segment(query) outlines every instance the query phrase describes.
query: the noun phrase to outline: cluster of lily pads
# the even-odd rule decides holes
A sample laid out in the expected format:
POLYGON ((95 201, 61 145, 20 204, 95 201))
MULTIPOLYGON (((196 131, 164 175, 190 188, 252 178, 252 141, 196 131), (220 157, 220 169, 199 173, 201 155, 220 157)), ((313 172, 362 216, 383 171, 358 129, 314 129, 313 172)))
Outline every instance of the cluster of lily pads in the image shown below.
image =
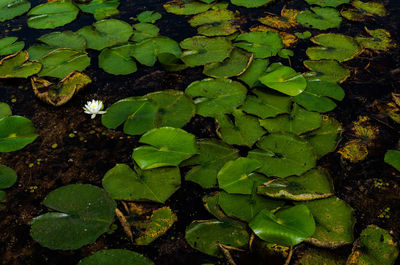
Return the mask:
MULTIPOLYGON (((361 21, 375 15, 384 16, 387 12, 380 3, 344 0, 306 0, 310 7, 302 11, 284 8, 280 15, 270 14, 258 19, 260 25, 253 25, 248 33, 241 28, 244 21, 238 12, 231 11, 229 3, 212 0, 174 0, 163 5, 168 13, 190 16, 189 23, 199 34, 179 42, 159 34, 159 29, 154 23, 162 17, 158 12, 146 11, 136 16, 139 23, 133 24, 107 17, 118 14, 119 1, 93 0, 86 4, 69 1, 48 2, 32 8, 28 14, 28 26, 37 29, 55 28, 73 22, 80 11, 93 14, 98 21, 75 31, 51 32, 40 37, 34 45, 23 51, 24 44, 13 37, 0 39, 0 55, 9 55, 0 60, 0 78, 31 78, 33 91, 41 100, 59 107, 92 81, 83 71, 91 64, 88 52, 99 51, 99 67, 109 74, 125 75, 137 72, 137 62, 150 68, 158 62, 168 71, 180 71, 189 67, 203 67, 203 73, 207 78, 193 82, 184 91, 166 90, 122 99, 108 107, 101 119, 103 125, 110 129, 121 128, 126 135, 140 135, 139 146, 132 151, 132 165, 118 164, 106 173, 102 181, 103 189, 89 184, 73 184, 53 190, 42 203, 52 211, 34 218, 31 224, 31 237, 43 246, 59 250, 76 249, 94 242, 111 227, 117 217, 129 239, 136 245, 148 245, 167 231, 177 219, 172 210, 164 204, 181 185, 181 171, 187 172, 183 178, 213 191, 203 198, 205 207, 214 219, 193 221, 186 230, 186 240, 193 248, 213 256, 229 256, 229 250, 252 248, 255 240, 265 249, 274 249, 279 244, 285 251, 304 241, 321 248, 334 248, 354 243, 353 228, 355 221, 352 208, 334 195, 332 180, 328 172, 317 164, 318 159, 335 150, 342 130, 340 122, 324 114, 336 108, 336 102, 344 99, 344 92, 340 85, 352 73, 343 63, 354 58, 364 50, 386 51, 396 46, 390 41, 390 34, 384 29, 365 29, 367 36, 355 37, 334 33, 321 33, 315 30, 339 28, 343 19, 361 21), (215 120, 219 139, 199 139, 182 129, 196 115, 215 120), (298 72, 289 65, 294 53, 290 48, 300 41, 310 39, 315 46, 307 48, 304 66, 310 70, 305 73, 298 72)), ((399 253, 388 232, 374 226, 366 228, 354 245, 353 251, 346 264, 376 264, 375 259, 392 265, 399 253)), ((0 104, 0 152, 15 151, 36 139, 34 128, 25 118, 12 116, 10 111, 0 104)), ((126 250, 104 250, 82 260, 79 264, 116 264, 121 263, 154 264, 138 253, 126 250)), ((0 22, 28 12, 30 5, 26 0, 8 0, 8 4, 0 7, 0 22)), ((272 0, 232 0, 230 4, 251 8, 264 6, 272 0)), ((8 168, 1 166, 1 176, 9 174, 7 183, 0 182, 0 188, 7 188, 15 182, 16 177, 8 168)), ((388 164, 398 152, 387 155, 388 164)), ((314 264, 311 257, 303 264, 314 264)), ((328 263, 333 257, 324 257, 328 263)))

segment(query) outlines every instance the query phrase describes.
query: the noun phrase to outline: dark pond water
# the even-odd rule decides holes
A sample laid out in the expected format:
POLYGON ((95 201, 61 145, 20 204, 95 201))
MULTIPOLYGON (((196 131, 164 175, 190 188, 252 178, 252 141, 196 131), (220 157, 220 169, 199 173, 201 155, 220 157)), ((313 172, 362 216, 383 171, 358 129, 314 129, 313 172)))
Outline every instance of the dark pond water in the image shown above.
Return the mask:
MULTIPOLYGON (((83 114, 82 107, 89 99, 100 99, 108 106, 120 99, 130 96, 139 96, 150 92, 167 89, 184 90, 191 82, 203 78, 200 67, 174 73, 165 72, 158 64, 152 68, 140 66, 137 72, 128 76, 116 77, 105 73, 97 67, 97 52, 91 52, 92 63, 87 72, 94 82, 64 106, 59 108, 51 107, 41 102, 34 96, 29 82, 25 80, 0 81, 0 101, 10 104, 14 114, 24 116, 32 120, 40 136, 36 141, 22 150, 0 155, 0 162, 16 170, 19 177, 17 184, 7 191, 8 199, 5 209, 0 212, 0 262, 7 265, 74 264, 95 251, 107 248, 122 248, 134 250, 144 254, 159 264, 225 264, 225 261, 210 257, 192 249, 184 240, 185 227, 193 220, 212 218, 204 209, 201 198, 207 193, 194 183, 183 182, 182 187, 166 202, 178 216, 178 222, 163 236, 147 247, 132 246, 121 228, 109 235, 104 235, 94 244, 75 251, 53 251, 42 247, 29 237, 29 221, 47 210, 40 203, 48 193, 58 187, 73 183, 88 183, 99 185, 104 174, 117 163, 131 163, 132 149, 137 146, 137 137, 128 137, 120 131, 108 130, 102 126, 99 119, 91 120, 88 115, 83 114), (68 137, 73 132, 77 137, 68 137), (58 148, 52 148, 52 144, 57 144, 58 148)), ((352 164, 342 160, 336 152, 323 158, 320 164, 328 169, 333 176, 337 196, 345 200, 355 209, 358 222, 355 228, 356 236, 367 224, 375 224, 392 231, 395 238, 400 239, 400 174, 382 162, 386 149, 395 148, 399 139, 399 126, 383 119, 370 107, 375 100, 389 100, 391 92, 400 93, 400 56, 397 48, 390 53, 364 54, 348 64, 356 71, 343 85, 347 96, 330 115, 339 120, 346 128, 340 146, 353 136, 349 126, 361 115, 370 116, 380 128, 380 133, 368 158, 363 162, 352 164), (390 208, 390 218, 380 218, 379 214, 386 208, 390 208), (384 188, 377 187, 376 179, 389 184, 384 188)), ((120 15, 115 17, 128 22, 142 11, 151 10, 160 12, 163 16, 158 25, 162 34, 179 42, 197 32, 187 24, 187 18, 165 13, 161 0, 135 1, 121 0, 120 15)), ((384 28, 392 32, 394 41, 399 43, 400 1, 383 1, 391 12, 387 17, 368 20, 365 24, 345 22, 338 31, 354 36, 363 32, 363 27, 384 28)), ((36 30, 27 28, 25 15, 0 24, 1 37, 16 36, 25 42, 28 48, 38 37, 53 30, 36 30)), ((306 3, 298 0, 278 1, 271 9, 238 9, 246 19, 248 27, 266 11, 276 13, 284 6, 304 9, 306 3)), ((210 120, 196 116, 184 129, 201 138, 216 137, 214 123, 210 120)), ((305 45, 300 43, 295 49, 296 56, 292 61, 292 65, 297 71, 304 72, 305 45)), ((76 30, 95 21, 91 15, 80 15, 79 19, 59 30, 76 30)), ((275 264, 260 259, 256 254, 234 256, 238 264, 275 264)), ((347 255, 351 248, 336 249, 340 255, 347 255)), ((296 254, 301 253, 305 246, 301 245, 296 254)), ((44 1, 31 1, 35 5, 44 1)))

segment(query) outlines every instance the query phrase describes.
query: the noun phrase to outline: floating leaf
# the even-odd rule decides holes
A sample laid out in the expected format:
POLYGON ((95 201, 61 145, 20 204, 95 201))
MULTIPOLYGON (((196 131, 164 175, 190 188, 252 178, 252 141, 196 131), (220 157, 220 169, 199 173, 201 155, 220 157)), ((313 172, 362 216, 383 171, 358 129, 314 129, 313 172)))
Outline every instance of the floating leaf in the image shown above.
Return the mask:
POLYGON ((257 188, 257 193, 263 195, 274 198, 281 199, 285 199, 299 201, 319 199, 329 197, 333 195, 333 183, 331 178, 328 172, 322 168, 313 169, 300 176, 294 176, 265 183, 257 188))
POLYGON ((198 152, 195 142, 195 136, 181 129, 169 127, 162 127, 155 129, 149 131, 142 136, 139 141, 140 143, 149 144, 146 146, 141 146, 134 149, 132 156, 136 163, 139 165, 141 169, 150 169, 165 166, 177 166, 184 160, 189 158, 198 152))
POLYGON ((30 9, 31 5, 32 4, 28 1, 24 0, 2 0, 0 4, 0 22, 4 22, 4 21, 12 19, 25 13, 30 9))
POLYGON ((273 1, 274 0, 254 0, 250 1, 246 0, 231 0, 231 3, 238 6, 243 6, 249 8, 254 8, 262 6, 267 4, 273 1))
POLYGON ((308 73, 305 75, 309 81, 313 80, 317 81, 336 82, 341 83, 347 79, 350 75, 350 70, 345 67, 341 64, 335 60, 322 60, 316 61, 304 60, 304 65, 313 72, 308 73))
POLYGON ((313 28, 321 30, 325 30, 331 28, 339 28, 342 21, 339 13, 336 9, 332 8, 316 7, 310 7, 310 10, 301 11, 297 16, 297 21, 302 25, 306 27, 313 28))
POLYGON ((32 123, 29 119, 19 116, 8 116, 0 119, 0 152, 10 152, 22 149, 27 145, 33 142, 38 136, 32 123))
POLYGON ((222 37, 218 37, 210 38, 203 36, 195 36, 195 37, 184 39, 180 44, 181 48, 185 50, 182 54, 181 58, 183 62, 191 67, 197 66, 204 65, 208 63, 221 62, 229 56, 233 48, 231 42, 227 39, 222 37))
POLYGON ((384 29, 369 30, 368 28, 364 28, 371 37, 355 37, 356 41, 360 44, 362 48, 366 48, 381 51, 387 51, 391 48, 395 48, 397 45, 393 43, 392 42, 390 33, 384 29))
POLYGON ((300 265, 314 265, 318 264, 335 265, 345 265, 346 263, 346 258, 341 255, 338 255, 331 250, 317 249, 311 248, 307 248, 307 249, 302 257, 299 262, 300 265))
POLYGON ((389 150, 385 153, 384 162, 394 167, 395 168, 399 171, 400 171, 400 151, 396 150, 389 150))
POLYGON ((348 204, 336 197, 331 197, 324 199, 305 202, 304 203, 309 209, 314 217, 316 225, 315 233, 306 240, 308 242, 319 247, 335 248, 344 245, 353 243, 353 229, 355 221, 352 208, 348 204))
POLYGON ((266 209, 262 210, 249 224, 250 227, 256 235, 265 241, 274 243, 285 246, 293 246, 300 243, 313 234, 316 227, 312 214, 306 206, 302 205, 297 205, 289 208, 280 210, 275 214, 274 214, 266 209))
POLYGON ((20 51, 24 48, 25 44, 23 41, 16 42, 18 38, 16 37, 8 37, 0 39, 0 56, 12 54, 20 51))
POLYGON ((257 171, 271 177, 275 176, 281 178, 282 178, 292 175, 300 175, 304 173, 315 166, 316 162, 316 156, 312 146, 308 142, 290 134, 280 134, 274 133, 263 137, 256 145, 260 148, 249 152, 248 157, 258 161, 263 165, 257 171))
POLYGON ((357 139, 358 140, 354 140, 350 141, 344 146, 337 151, 343 158, 348 160, 352 163, 356 163, 365 160, 368 155, 368 149, 367 145, 362 142, 361 140, 357 139))
POLYGON ((147 201, 153 201, 163 203, 180 187, 181 179, 179 168, 173 167, 167 167, 141 171, 140 170, 134 171, 126 164, 118 164, 106 173, 102 181, 102 184, 105 190, 109 193, 112 198, 117 200, 140 201, 146 200, 147 201))
POLYGON ((102 20, 106 18, 112 16, 117 15, 119 14, 119 10, 113 7, 103 7, 105 8, 96 9, 95 13, 94 14, 94 18, 97 20, 102 20))
POLYGON ((255 31, 251 32, 245 33, 239 35, 235 40, 235 46, 246 50, 250 52, 254 53, 254 58, 265 58, 277 55, 278 51, 283 48, 282 40, 278 32, 270 31, 266 32, 264 31, 255 31))
POLYGON ((220 248, 220 244, 237 248, 244 247, 248 244, 250 237, 245 226, 241 223, 237 222, 223 222, 216 220, 208 220, 204 221, 194 221, 187 227, 185 238, 188 243, 191 247, 209 255, 222 257, 222 253, 220 248))
POLYGON ((290 67, 285 66, 280 63, 273 63, 267 70, 266 74, 260 77, 259 80, 265 85, 271 88, 283 93, 291 96, 295 96, 303 92, 307 85, 305 78, 299 73, 290 67))
POLYGON ((132 27, 127 23, 123 21, 114 19, 108 19, 99 21, 90 26, 85 26, 76 32, 81 35, 86 39, 87 43, 87 48, 97 50, 101 50, 107 47, 109 47, 127 42, 133 33, 132 27))
POLYGON ((100 10, 106 8, 114 8, 114 9, 118 8, 119 4, 119 0, 92 0, 88 2, 77 2, 77 6, 84 12, 86 13, 95 14, 100 10))
POLYGON ((202 35, 209 36, 223 36, 230 35, 237 31, 239 27, 240 27, 235 18, 235 13, 229 10, 225 9, 217 9, 213 10, 210 10, 195 16, 189 21, 192 27, 198 27, 198 33, 202 35))
POLYGON ((233 220, 227 217, 218 204, 219 196, 219 192, 215 192, 217 193, 212 193, 203 197, 202 199, 204 204, 204 206, 208 212, 215 216, 217 219, 223 222, 227 222, 229 223, 233 221, 233 220))
POLYGON ((397 243, 395 243, 393 237, 385 230, 375 225, 370 225, 360 233, 360 237, 354 244, 352 252, 347 261, 346 265, 393 265, 396 261, 399 254, 399 251, 397 247, 397 243))
POLYGON ((68 1, 57 1, 55 2, 50 2, 38 5, 31 9, 28 14, 28 20, 27 22, 29 27, 37 29, 50 29, 58 27, 63 26, 75 20, 79 12, 79 10, 72 2, 68 1))
POLYGON ((258 161, 247 158, 242 157, 232 161, 230 161, 225 164, 218 173, 217 175, 219 187, 229 193, 242 194, 252 194, 254 187, 269 180, 261 175, 253 172, 261 166, 261 165, 258 161))
POLYGON ((358 0, 353 0, 352 3, 353 6, 367 13, 375 15, 382 16, 380 17, 386 16, 387 12, 385 8, 384 4, 377 2, 369 1, 365 2, 358 0))
POLYGON ((5 78, 26 78, 33 75, 38 73, 42 69, 42 65, 38 62, 29 62, 28 60, 29 56, 27 51, 22 51, 15 54, 10 55, 0 60, 0 79, 5 78))
POLYGON ((133 35, 130 40, 136 42, 140 42, 145 39, 156 37, 158 36, 159 32, 159 28, 156 26, 152 24, 148 23, 138 23, 134 25, 133 26, 135 30, 133 33, 133 35))
POLYGON ((104 190, 92 185, 86 184, 72 184, 54 190, 48 194, 43 203, 47 207, 56 211, 43 214, 33 219, 31 223, 31 229, 30 233, 33 239, 43 246, 52 249, 63 250, 78 249, 83 246, 94 242, 102 234, 107 232, 114 219, 116 204, 108 195, 104 190))
POLYGON ((109 264, 118 265, 134 264, 137 265, 155 265, 151 260, 136 252, 128 250, 122 249, 106 249, 108 250, 103 250, 95 252, 94 254, 81 260, 77 265, 111 265, 109 264))
POLYGON ((196 113, 205 117, 214 117, 217 115, 232 113, 235 108, 243 104, 246 96, 247 89, 241 83, 227 79, 205 79, 200 81, 196 81, 192 83, 186 88, 185 93, 193 98, 197 108, 196 113))
POLYGON ((10 187, 15 184, 16 180, 17 180, 17 176, 16 172, 12 169, 6 166, 2 165, 0 165, 0 189, 5 189, 10 187))
POLYGON ((193 15, 201 13, 206 11, 212 7, 212 5, 192 0, 172 0, 163 5, 167 12, 172 13, 178 15, 193 15))
POLYGON ((152 11, 142 11, 137 17, 138 21, 142 23, 154 23, 162 17, 160 13, 152 11))
POLYGON ((252 88, 260 84, 259 80, 259 77, 265 73, 267 69, 269 64, 269 60, 267 59, 255 59, 257 60, 253 60, 249 67, 246 70, 243 74, 238 77, 238 79, 244 82, 251 88, 252 88))
POLYGON ((105 48, 99 55, 99 67, 103 69, 106 72, 115 75, 127 75, 136 72, 137 68, 135 61, 131 57, 131 53, 133 45, 131 44, 127 44, 123 45, 109 48, 105 48))
POLYGON ((298 32, 294 33, 296 37, 298 37, 300 39, 307 39, 311 37, 312 36, 311 32, 307 31, 303 32, 300 32, 302 33, 298 32))
POLYGON ((351 1, 349 0, 306 0, 307 3, 311 5, 316 5, 324 7, 336 7, 343 4, 347 4, 351 1))
POLYGON ((298 16, 299 11, 294 9, 288 9, 284 7, 281 11, 281 16, 272 15, 268 15, 264 17, 258 19, 261 23, 270 27, 271 27, 283 30, 298 26, 299 25, 296 20, 297 14, 298 16))
POLYGON ((12 112, 10 106, 8 104, 1 102, 0 103, 0 119, 6 117, 13 115, 12 114, 12 112))
POLYGON ((214 139, 198 141, 197 143, 199 150, 199 154, 185 161, 182 166, 195 165, 185 176, 185 180, 191 181, 199 184, 204 188, 211 188, 217 186, 217 173, 223 166, 227 162, 238 158, 239 151, 226 144, 221 141, 214 139))
POLYGON ((42 78, 32 77, 31 82, 34 93, 38 98, 45 102, 54 106, 61 106, 67 102, 76 94, 83 88, 93 81, 86 75, 82 73, 76 72, 72 72, 64 78, 57 83, 53 83, 46 80, 42 78))
POLYGON ((332 59, 340 62, 350 60, 354 58, 361 50, 361 49, 357 43, 352 37, 340 34, 330 33, 320 34, 310 39, 315 44, 321 45, 316 47, 310 47, 305 51, 311 60, 332 59))
POLYGON ((367 16, 371 16, 372 14, 365 13, 365 12, 359 9, 353 8, 350 8, 346 9, 342 9, 340 12, 341 16, 349 20, 354 21, 360 21, 358 22, 364 21, 367 16))
POLYGON ((260 125, 257 118, 249 115, 247 115, 240 110, 233 110, 234 124, 228 115, 221 115, 215 118, 219 126, 217 133, 221 138, 225 142, 232 145, 248 146, 249 147, 253 146, 258 139, 265 134, 265 132, 260 125))

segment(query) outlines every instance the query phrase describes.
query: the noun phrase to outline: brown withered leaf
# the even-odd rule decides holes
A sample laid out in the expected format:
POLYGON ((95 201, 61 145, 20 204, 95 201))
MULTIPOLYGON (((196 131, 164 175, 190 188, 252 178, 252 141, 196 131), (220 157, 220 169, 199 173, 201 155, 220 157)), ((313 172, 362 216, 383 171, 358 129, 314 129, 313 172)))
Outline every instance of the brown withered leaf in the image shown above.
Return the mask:
POLYGON ((258 19, 261 23, 270 27, 277 28, 277 29, 286 30, 299 25, 297 22, 296 18, 300 11, 293 9, 287 9, 284 7, 281 12, 281 16, 278 16, 270 14, 264 17, 258 19))

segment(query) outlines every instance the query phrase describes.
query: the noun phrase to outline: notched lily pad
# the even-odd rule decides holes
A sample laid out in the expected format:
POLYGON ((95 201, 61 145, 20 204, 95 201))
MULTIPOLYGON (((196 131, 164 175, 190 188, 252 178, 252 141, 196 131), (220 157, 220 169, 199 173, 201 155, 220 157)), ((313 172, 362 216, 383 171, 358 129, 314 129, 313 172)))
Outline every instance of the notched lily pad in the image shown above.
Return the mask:
POLYGON ((349 0, 306 0, 307 3, 311 5, 317 5, 323 7, 336 7, 343 4, 347 4, 351 1, 349 0))
POLYGON ((270 27, 276 28, 282 30, 286 30, 291 28, 296 27, 299 25, 296 20, 299 11, 294 9, 288 9, 284 7, 281 11, 281 16, 269 15, 266 16, 258 19, 261 23, 270 27))
POLYGON ((178 15, 193 15, 201 13, 206 11, 212 7, 212 4, 199 2, 194 0, 172 0, 163 5, 167 12, 172 13, 178 15))
POLYGON ((16 172, 12 169, 6 166, 2 165, 0 165, 0 189, 5 189, 10 187, 15 184, 15 183, 17 180, 17 176, 16 172))
POLYGON ((343 255, 338 255, 331 250, 326 250, 318 248, 319 249, 313 248, 307 248, 307 249, 304 254, 299 261, 299 265, 314 265, 318 264, 335 265, 345 265, 346 263, 346 257, 343 257, 343 255))
POLYGON ((7 37, 0 39, 0 56, 6 55, 13 54, 20 51, 24 48, 25 44, 23 41, 19 41, 17 42, 18 37, 7 37))
POLYGON ((235 12, 225 9, 213 9, 215 10, 210 10, 203 13, 197 15, 190 19, 189 22, 192 27, 198 27, 198 32, 200 35, 211 36, 225 36, 230 35, 236 32, 240 27, 239 22, 239 18, 235 16, 235 12))
POLYGON ((317 81, 336 82, 341 83, 345 81, 350 75, 350 70, 335 60, 320 60, 316 61, 306 60, 302 63, 313 72, 306 73, 305 76, 309 82, 312 80, 317 81))
POLYGON ((313 28, 321 30, 324 30, 332 28, 339 28, 342 21, 342 19, 339 13, 336 9, 327 7, 310 7, 310 10, 301 11, 297 16, 297 22, 306 27, 313 28))
POLYGON ((352 3, 352 5, 356 8, 361 10, 366 13, 370 13, 369 14, 381 16, 381 17, 386 16, 387 12, 386 8, 385 8, 384 4, 378 2, 370 1, 365 2, 360 0, 353 0, 352 3))
POLYGON ((0 60, 0 79, 5 78, 26 78, 30 76, 34 75, 40 72, 42 68, 42 64, 38 62, 32 62, 28 61, 29 55, 27 51, 22 51, 15 54, 10 55, 0 60))
POLYGON ((137 17, 140 23, 154 23, 162 17, 160 13, 153 11, 142 11, 137 17))
POLYGON ((246 70, 243 74, 237 78, 247 84, 250 88, 260 85, 259 78, 259 77, 265 73, 267 69, 269 64, 269 60, 267 59, 255 59, 246 70))
POLYGON ((155 265, 151 260, 136 252, 128 250, 122 249, 106 249, 108 250, 103 250, 95 252, 94 254, 81 260, 77 265, 111 265, 109 264, 118 265, 132 264, 139 265, 155 265))
POLYGON ((99 56, 99 67, 103 69, 106 72, 115 75, 127 75, 133 73, 137 71, 137 66, 135 62, 131 56, 133 45, 131 44, 126 44, 124 45, 108 48, 103 49, 99 56))
POLYGON ((254 58, 265 58, 277 55, 278 51, 283 48, 283 44, 279 33, 272 31, 255 31, 251 32, 245 33, 239 35, 235 40, 234 46, 241 48, 250 52, 254 53, 254 58))
POLYGON ((108 8, 118 8, 120 1, 118 0, 90 0, 92 1, 84 2, 80 2, 76 3, 76 4, 83 12, 92 14, 96 14, 100 10, 108 8))
POLYGON ((37 29, 50 29, 58 27, 63 26, 75 20, 79 12, 79 10, 72 2, 68 1, 56 1, 54 2, 50 2, 38 5, 31 9, 28 14, 28 20, 27 22, 29 27, 37 29))
POLYGON ((398 170, 399 172, 400 170, 400 151, 398 150, 389 150, 385 153, 384 162, 392 166, 398 170))
POLYGON ((24 117, 18 116, 9 116, 0 119, 0 152, 10 152, 22 149, 27 145, 33 142, 39 135, 35 132, 35 128, 32 122, 28 119, 24 117))
POLYGON ((29 10, 31 6, 30 2, 26 0, 3 0, 0 4, 0 22, 3 22, 14 18, 23 14, 29 10))
POLYGON ((358 37, 360 36, 355 37, 356 41, 362 46, 360 47, 381 51, 388 51, 389 49, 397 47, 397 45, 396 44, 392 42, 391 35, 389 32, 384 29, 369 30, 369 29, 365 27, 366 32, 372 37, 358 37))
POLYGON ((274 0, 250 0, 252 1, 244 0, 231 0, 231 3, 238 6, 243 6, 249 8, 253 8, 260 7, 269 3, 273 1, 274 0))

